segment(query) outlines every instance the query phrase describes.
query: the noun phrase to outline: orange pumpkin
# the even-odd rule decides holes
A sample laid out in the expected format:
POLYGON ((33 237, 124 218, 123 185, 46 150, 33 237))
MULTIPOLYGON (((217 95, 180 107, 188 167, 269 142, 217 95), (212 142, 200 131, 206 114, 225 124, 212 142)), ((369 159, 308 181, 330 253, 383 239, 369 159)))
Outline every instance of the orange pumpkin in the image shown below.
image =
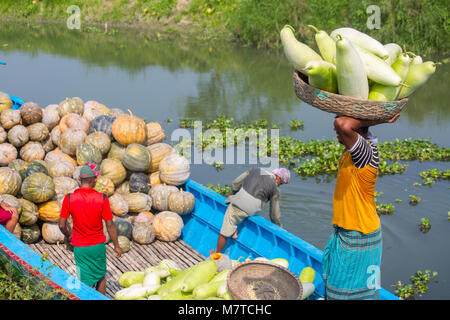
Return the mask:
POLYGON ((55 222, 59 221, 60 214, 61 210, 61 204, 57 201, 52 200, 46 202, 38 206, 39 219, 46 222, 55 222))
POLYGON ((161 184, 161 181, 159 177, 159 171, 158 171, 156 172, 155 172, 151 174, 150 173, 149 179, 150 177, 150 186, 153 187, 159 184, 161 184))
POLYGON ((115 140, 125 147, 133 143, 142 144, 146 141, 147 137, 147 132, 145 122, 140 118, 133 115, 129 109, 129 114, 120 115, 116 118, 112 124, 112 134, 115 140))

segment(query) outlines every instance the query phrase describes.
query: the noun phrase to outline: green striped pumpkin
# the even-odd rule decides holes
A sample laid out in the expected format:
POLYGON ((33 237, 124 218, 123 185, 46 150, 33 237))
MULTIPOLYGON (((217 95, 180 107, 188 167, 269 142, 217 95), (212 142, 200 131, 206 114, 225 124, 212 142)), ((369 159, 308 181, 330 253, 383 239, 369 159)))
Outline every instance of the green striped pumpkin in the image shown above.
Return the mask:
POLYGON ((118 240, 119 246, 121 249, 123 253, 125 253, 129 251, 131 247, 132 243, 127 237, 123 236, 118 236, 118 240))
POLYGON ((82 166, 83 165, 90 162, 94 162, 98 164, 100 164, 102 160, 102 155, 99 149, 98 149, 93 145, 89 143, 84 142, 77 146, 76 155, 78 165, 82 166))
POLYGON ((19 222, 22 227, 30 226, 34 225, 37 221, 39 217, 38 207, 32 202, 25 199, 18 199, 22 207, 22 212, 19 219, 19 222))
POLYGON ((48 175, 48 170, 47 168, 41 161, 37 160, 33 160, 27 164, 25 169, 26 175, 26 177, 31 175, 35 173, 43 173, 47 175, 48 175))
POLYGON ((122 194, 122 196, 128 204, 129 210, 129 212, 139 213, 140 212, 146 211, 150 211, 152 206, 152 200, 150 196, 146 194, 137 192, 139 193, 136 193, 122 194))
POLYGON ((106 196, 110 196, 114 194, 115 187, 113 183, 110 178, 103 176, 98 176, 94 189, 99 192, 108 195, 106 196))
POLYGON ((20 239, 25 243, 28 244, 37 243, 41 236, 41 232, 39 227, 37 226, 39 225, 34 224, 34 225, 22 227, 21 231, 21 235, 20 239))
POLYGON ((25 199, 35 203, 42 203, 47 201, 51 199, 55 194, 55 186, 52 179, 48 176, 43 173, 34 173, 26 178, 23 182, 21 188, 21 193, 25 199))
POLYGON ((22 179, 22 181, 27 177, 26 170, 26 161, 25 161, 21 159, 15 159, 8 164, 8 167, 17 172, 18 172, 22 179))
POLYGON ((8 167, 0 167, 0 194, 4 194, 17 195, 18 193, 21 189, 22 179, 18 172, 8 167))
POLYGON ((124 166, 129 170, 135 172, 145 172, 150 167, 151 163, 151 155, 148 149, 144 146, 140 144, 130 144, 125 150, 125 152, 121 159, 124 166))

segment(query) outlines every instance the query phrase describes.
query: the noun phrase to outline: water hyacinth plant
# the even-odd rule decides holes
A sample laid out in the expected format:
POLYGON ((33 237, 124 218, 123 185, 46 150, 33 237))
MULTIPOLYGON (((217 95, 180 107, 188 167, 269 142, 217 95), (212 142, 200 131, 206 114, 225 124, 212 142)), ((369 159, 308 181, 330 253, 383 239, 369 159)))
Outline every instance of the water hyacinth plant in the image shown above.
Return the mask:
POLYGON ((416 295, 421 296, 427 292, 428 292, 428 286, 429 282, 435 278, 439 274, 436 272, 432 272, 426 269, 424 274, 420 269, 415 274, 410 277, 410 284, 404 284, 400 281, 396 282, 398 283, 392 286, 395 287, 395 294, 399 297, 406 300, 411 300, 415 299, 416 295))
POLYGON ((443 180, 450 180, 450 169, 443 171, 436 169, 428 169, 428 170, 420 172, 420 174, 419 174, 422 179, 422 185, 426 185, 430 186, 438 181, 443 180))
MULTIPOLYGON (((320 175, 335 177, 337 172, 338 162, 344 150, 344 146, 335 139, 320 139, 303 141, 290 136, 280 136, 278 141, 279 159, 280 164, 296 172, 298 176, 307 177, 316 177, 320 175)), ((393 141, 386 141, 378 143, 379 157, 379 176, 405 173, 409 165, 399 161, 450 161, 450 149, 431 143, 429 139, 418 139, 410 138, 401 140, 397 138, 393 141)), ((260 156, 271 155, 271 140, 267 136, 267 140, 255 139, 260 130, 279 128, 276 124, 269 125, 267 120, 257 120, 247 123, 243 122, 239 123, 234 118, 230 118, 220 115, 215 119, 201 123, 202 130, 215 129, 222 134, 222 138, 207 136, 202 132, 198 140, 187 140, 182 142, 186 145, 195 145, 204 150, 223 147, 224 148, 232 147, 238 143, 243 142, 248 144, 255 140, 259 148, 261 143, 267 142, 266 147, 260 150, 260 156), (227 132, 234 133, 234 141, 227 141, 227 132)), ((449 170, 441 172, 427 171, 427 175, 436 179, 449 179, 449 170)), ((181 119, 180 128, 196 129, 196 123, 193 119, 181 119)), ((293 129, 303 128, 303 120, 292 120, 289 126, 293 129)))
POLYGON ((383 215, 390 215, 394 212, 395 208, 395 206, 391 203, 385 204, 387 203, 379 203, 378 198, 384 193, 375 191, 374 200, 376 206, 376 210, 378 214, 383 215))
POLYGON ((409 201, 410 204, 414 206, 420 203, 423 200, 419 197, 414 195, 409 195, 410 200, 409 201))
POLYGON ((215 185, 211 184, 207 184, 206 187, 222 195, 228 197, 230 194, 231 196, 231 186, 227 184, 226 184, 223 186, 219 184, 215 185))
POLYGON ((429 219, 425 218, 421 218, 420 221, 419 228, 421 232, 426 233, 431 229, 431 224, 429 219))

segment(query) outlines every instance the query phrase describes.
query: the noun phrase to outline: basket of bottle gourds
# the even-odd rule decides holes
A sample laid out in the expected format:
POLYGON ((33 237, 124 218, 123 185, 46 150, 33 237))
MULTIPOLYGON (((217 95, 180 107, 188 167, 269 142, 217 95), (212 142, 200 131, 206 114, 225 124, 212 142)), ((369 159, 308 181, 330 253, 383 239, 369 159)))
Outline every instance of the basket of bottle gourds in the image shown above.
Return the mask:
POLYGON ((395 43, 389 43, 384 45, 370 36, 355 29, 346 27, 333 30, 330 34, 313 26, 309 25, 315 32, 315 40, 319 53, 307 45, 297 40, 293 26, 285 25, 280 32, 281 40, 286 58, 294 67, 293 79, 294 91, 299 99, 321 110, 339 115, 368 120, 383 120, 390 119, 404 108, 410 95, 427 81, 436 70, 436 63, 429 61, 423 62, 421 57, 410 52, 395 43))

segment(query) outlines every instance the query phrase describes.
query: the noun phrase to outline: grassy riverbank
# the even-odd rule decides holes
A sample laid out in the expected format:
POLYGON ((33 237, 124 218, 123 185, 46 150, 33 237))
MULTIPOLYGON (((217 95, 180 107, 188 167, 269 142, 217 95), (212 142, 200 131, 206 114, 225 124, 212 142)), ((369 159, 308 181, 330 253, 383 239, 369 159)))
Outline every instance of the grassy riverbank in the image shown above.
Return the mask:
POLYGON ((104 27, 107 22, 109 28, 131 27, 173 35, 179 35, 204 39, 220 39, 234 41, 247 45, 268 48, 280 48, 279 31, 285 24, 292 24, 298 31, 298 37, 309 44, 313 44, 313 32, 305 26, 312 24, 329 32, 337 27, 350 26, 366 32, 384 43, 393 42, 406 45, 407 49, 424 55, 433 55, 446 56, 450 52, 448 42, 445 36, 450 30, 449 14, 445 2, 436 0, 415 1, 411 0, 400 0, 396 1, 384 0, 378 1, 380 12, 380 29, 368 30, 367 20, 372 13, 368 14, 366 10, 372 3, 367 0, 350 0, 345 2, 328 0, 310 0, 306 1, 290 0, 281 1, 275 0, 254 1, 250 0, 107 0, 63 0, 59 1, 45 0, 3 0, 0 5, 0 15, 3 20, 38 22, 48 21, 65 23, 71 14, 66 11, 70 5, 79 5, 81 18, 81 32, 88 27, 104 27))

